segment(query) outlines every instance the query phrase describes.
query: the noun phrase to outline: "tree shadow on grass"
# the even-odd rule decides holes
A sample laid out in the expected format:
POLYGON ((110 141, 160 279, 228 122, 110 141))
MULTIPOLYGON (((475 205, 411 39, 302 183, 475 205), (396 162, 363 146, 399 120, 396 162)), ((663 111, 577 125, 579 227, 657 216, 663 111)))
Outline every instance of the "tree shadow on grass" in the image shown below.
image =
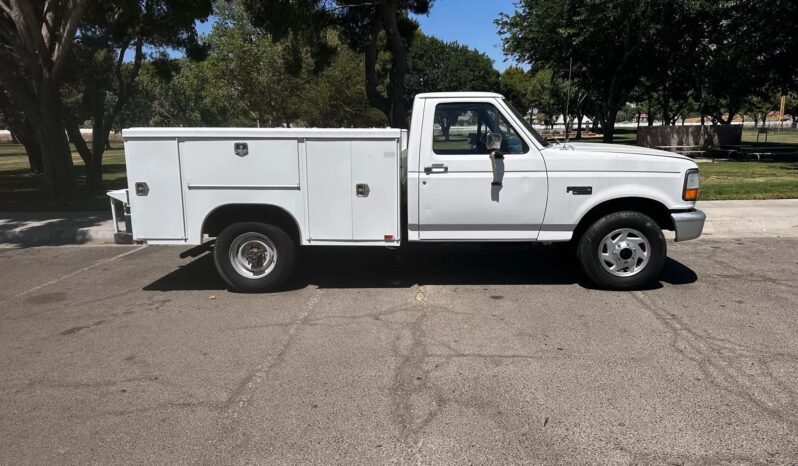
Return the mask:
MULTIPOLYGON (((76 182, 76 191, 73 199, 52 199, 44 188, 43 175, 31 173, 29 169, 0 170, 0 212, 89 211, 103 210, 108 209, 108 199, 104 192, 98 193, 88 193, 85 189, 85 166, 75 166, 76 182)), ((125 188, 127 185, 125 164, 111 164, 103 167, 104 185, 107 190, 125 188)))
MULTIPOLYGON (((300 256, 297 269, 284 290, 300 289, 310 285, 322 288, 408 288, 417 284, 426 285, 579 285, 586 288, 594 288, 582 277, 575 260, 563 245, 504 244, 452 244, 414 245, 403 250, 380 248, 334 247, 310 247, 300 249, 300 256)), ((204 290, 226 290, 227 286, 216 272, 211 252, 195 259, 145 287, 147 291, 204 290)), ((659 289, 664 283, 678 285, 696 282, 698 277, 693 270, 678 261, 668 258, 658 281, 646 289, 659 289)))

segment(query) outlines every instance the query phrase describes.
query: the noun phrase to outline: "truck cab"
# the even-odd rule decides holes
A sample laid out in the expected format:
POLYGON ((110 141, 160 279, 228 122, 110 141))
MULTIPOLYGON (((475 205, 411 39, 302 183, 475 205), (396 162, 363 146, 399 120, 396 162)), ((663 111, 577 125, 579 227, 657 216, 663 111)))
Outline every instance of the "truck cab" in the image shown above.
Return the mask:
POLYGON ((266 291, 278 288, 292 272, 298 247, 350 245, 359 246, 396 246, 406 242, 574 242, 584 274, 599 287, 633 289, 657 277, 665 260, 667 244, 661 230, 675 230, 676 242, 699 237, 705 215, 694 208, 699 189, 697 164, 677 154, 631 146, 548 142, 500 94, 477 92, 419 94, 415 97, 410 129, 332 129, 140 128, 124 130, 129 189, 110 194, 130 211, 133 240, 154 244, 212 244, 218 271, 232 288, 244 291, 266 291), (406 211, 406 229, 401 214, 406 211))

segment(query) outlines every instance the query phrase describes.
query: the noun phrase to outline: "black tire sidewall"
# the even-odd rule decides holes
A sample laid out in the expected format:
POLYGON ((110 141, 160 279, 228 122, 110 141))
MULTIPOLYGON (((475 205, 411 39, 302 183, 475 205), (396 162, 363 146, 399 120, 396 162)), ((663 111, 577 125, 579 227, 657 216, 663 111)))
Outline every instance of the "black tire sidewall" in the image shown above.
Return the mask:
POLYGON ((641 287, 655 280, 659 275, 664 265, 667 253, 667 244, 661 228, 652 218, 639 212, 629 211, 610 213, 589 226, 580 239, 578 246, 578 257, 583 271, 590 281, 601 288, 612 289, 633 289, 641 287), (648 264, 641 272, 629 277, 617 277, 606 271, 601 264, 597 253, 599 244, 606 235, 619 228, 632 228, 643 234, 649 242, 650 247, 648 264))
POLYGON ((277 290, 287 281, 293 271, 296 253, 296 247, 294 242, 286 232, 277 226, 256 222, 243 222, 231 225, 224 229, 217 237, 214 249, 214 261, 218 272, 228 285, 235 290, 243 292, 265 292, 277 290), (253 279, 240 275, 235 269, 230 261, 229 249, 233 241, 240 235, 249 232, 256 232, 264 235, 272 241, 277 251, 277 262, 274 269, 267 275, 261 278, 253 279))

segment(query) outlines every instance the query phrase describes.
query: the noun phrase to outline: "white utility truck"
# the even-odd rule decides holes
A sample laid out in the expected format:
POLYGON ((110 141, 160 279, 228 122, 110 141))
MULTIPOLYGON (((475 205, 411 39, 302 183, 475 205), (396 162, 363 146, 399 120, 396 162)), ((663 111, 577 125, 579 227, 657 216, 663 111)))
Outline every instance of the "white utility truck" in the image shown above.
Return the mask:
POLYGON ((583 271, 597 286, 623 289, 641 286, 659 275, 667 253, 662 229, 675 230, 676 242, 700 237, 706 216, 694 208, 700 187, 697 165, 686 156, 638 147, 581 143, 549 144, 500 94, 463 92, 416 95, 410 129, 334 129, 136 128, 123 131, 129 188, 108 193, 129 211, 133 241, 151 244, 198 245, 215 236, 213 251, 218 272, 232 288, 242 291, 270 291, 282 286, 293 270, 298 246, 398 246, 402 242, 574 242, 583 271))

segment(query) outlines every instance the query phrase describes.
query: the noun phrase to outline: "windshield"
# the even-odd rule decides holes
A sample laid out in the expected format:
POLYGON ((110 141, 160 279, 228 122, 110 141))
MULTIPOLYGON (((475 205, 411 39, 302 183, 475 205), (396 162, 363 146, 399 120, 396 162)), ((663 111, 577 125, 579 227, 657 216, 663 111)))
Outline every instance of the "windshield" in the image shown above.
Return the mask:
POLYGON ((544 147, 551 145, 542 135, 538 133, 522 114, 508 101, 504 100, 506 104, 530 134, 544 147))

